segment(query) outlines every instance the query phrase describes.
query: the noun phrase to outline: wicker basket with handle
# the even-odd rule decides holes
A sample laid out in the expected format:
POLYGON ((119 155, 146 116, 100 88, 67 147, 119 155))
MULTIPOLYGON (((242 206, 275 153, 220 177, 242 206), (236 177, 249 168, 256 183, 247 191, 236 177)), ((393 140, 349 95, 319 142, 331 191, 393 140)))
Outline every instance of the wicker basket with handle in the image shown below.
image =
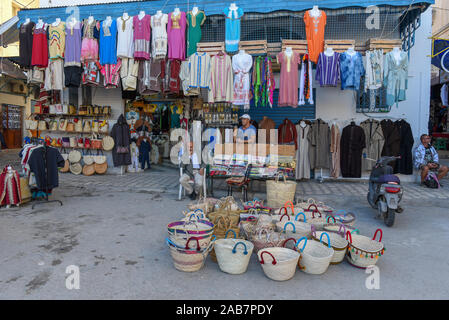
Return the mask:
POLYGON ((372 239, 363 235, 351 234, 348 230, 345 237, 349 242, 348 246, 347 255, 349 263, 359 268, 365 268, 369 266, 375 265, 379 258, 384 254, 385 248, 382 242, 382 229, 377 229, 372 239), (379 241, 375 240, 378 232, 380 232, 380 236, 379 241))
POLYGON ((276 180, 270 180, 266 182, 267 206, 273 208, 277 208, 282 207, 285 202, 289 201, 293 201, 296 193, 296 189, 297 183, 292 181, 287 181, 284 175, 283 177, 284 181, 279 181, 279 176, 276 176, 276 180))
POLYGON ((220 239, 216 241, 214 249, 215 251, 219 267, 223 272, 231 274, 241 274, 246 272, 249 262, 254 246, 251 242, 239 239, 220 239))
POLYGON ((313 274, 322 274, 326 272, 328 268, 334 254, 334 251, 331 246, 330 239, 328 234, 324 232, 320 238, 320 242, 314 241, 309 241, 304 237, 298 240, 296 244, 296 248, 301 252, 301 256, 299 262, 299 266, 302 271, 306 273, 313 274), (328 244, 327 246, 322 243, 322 238, 325 234, 328 238, 328 244), (303 247, 298 247, 303 240, 304 242, 303 247))
POLYGON ((195 237, 190 237, 185 247, 186 248, 178 247, 167 238, 166 241, 170 251, 171 256, 173 260, 174 265, 177 270, 185 272, 194 272, 200 270, 204 264, 208 254, 213 248, 215 240, 211 241, 207 248, 201 249, 199 244, 199 240, 195 237), (196 241, 197 245, 196 249, 190 249, 189 245, 192 240, 196 241))
MULTIPOLYGON (((331 264, 337 264, 341 263, 344 259, 348 245, 348 241, 344 237, 337 233, 327 233, 329 237, 324 237, 323 243, 328 244, 327 240, 330 239, 331 245, 334 250, 334 254, 330 263, 331 264)), ((323 235, 324 231, 318 231, 312 230, 312 239, 319 242, 323 235)))
POLYGON ((258 258, 264 272, 267 277, 273 280, 278 281, 285 281, 291 279, 295 275, 296 269, 300 255, 299 253, 291 249, 279 247, 274 247, 270 248, 266 248, 258 252, 258 258))

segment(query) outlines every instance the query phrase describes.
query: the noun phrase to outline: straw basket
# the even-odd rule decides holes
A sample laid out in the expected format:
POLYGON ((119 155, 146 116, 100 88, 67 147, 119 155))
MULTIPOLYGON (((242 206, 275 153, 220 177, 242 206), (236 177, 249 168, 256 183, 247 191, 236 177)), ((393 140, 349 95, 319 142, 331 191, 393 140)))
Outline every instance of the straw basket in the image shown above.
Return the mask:
POLYGON ((251 242, 243 240, 237 239, 220 239, 216 241, 214 249, 215 251, 219 267, 223 272, 231 274, 241 274, 246 272, 249 262, 254 246, 251 242))
POLYGON ((251 236, 251 235, 254 231, 255 227, 257 223, 257 219, 254 215, 244 219, 243 221, 241 217, 240 226, 240 233, 246 240, 250 240, 251 236))
POLYGON ((184 213, 185 217, 180 220, 182 221, 201 220, 204 220, 209 221, 209 220, 201 209, 196 209, 196 210, 184 213))
POLYGON ((194 221, 178 221, 168 224, 167 228, 169 235, 173 234, 177 234, 184 235, 189 237, 193 236, 197 236, 212 235, 214 228, 214 224, 209 221, 205 220, 198 220, 194 221))
POLYGON ((325 232, 332 233, 338 233, 342 235, 342 237, 344 237, 346 233, 346 231, 350 231, 351 233, 355 233, 359 234, 360 233, 358 229, 356 227, 345 225, 341 223, 337 223, 334 217, 330 216, 329 215, 326 219, 326 223, 323 228, 325 232))
POLYGON ((328 214, 328 217, 331 216, 338 222, 343 224, 346 226, 354 226, 356 218, 355 214, 351 212, 346 212, 343 210, 339 210, 334 213, 332 213, 328 214))
MULTIPOLYGON (((298 221, 297 217, 305 214, 299 212, 294 221, 281 221, 276 224, 276 230, 288 238, 294 238, 297 240, 301 238, 301 237, 305 237, 310 238, 311 236, 311 227, 312 225, 306 222, 298 221)), ((307 221, 305 217, 304 216, 304 220, 307 221)))
MULTIPOLYGON (((228 229, 224 234, 222 233, 217 233, 213 235, 215 235, 217 239, 227 239, 229 234, 232 233, 234 237, 234 239, 237 239, 238 237, 238 229, 237 232, 233 229, 228 229)), ((217 262, 217 259, 215 249, 212 249, 211 253, 210 251, 210 256, 212 260, 212 261, 217 262)), ((241 240, 243 240, 242 238, 241 240)))
POLYGON ((324 232, 320 238, 320 242, 313 241, 309 241, 304 237, 298 240, 296 244, 297 249, 301 252, 301 257, 299 262, 299 266, 302 271, 306 273, 313 274, 322 274, 326 272, 334 254, 334 250, 332 248, 330 243, 330 239, 328 239, 328 246, 326 246, 322 243, 321 243, 323 235, 330 236, 324 232), (297 247, 303 240, 304 242, 302 248, 297 247))
POLYGON ((347 253, 348 260, 350 264, 356 267, 364 269, 369 266, 375 265, 379 258, 384 254, 385 248, 382 242, 382 229, 377 229, 372 240, 368 237, 362 235, 352 234, 348 231, 346 234, 346 237, 349 241, 347 253), (375 240, 378 232, 380 232, 380 237, 379 242, 375 240))
POLYGON ((287 181, 283 175, 284 181, 280 183, 278 175, 275 180, 270 180, 266 182, 267 196, 267 206, 273 208, 278 208, 282 206, 285 202, 289 201, 293 201, 296 193, 296 187, 297 183, 292 181, 287 181))
POLYGON ((292 207, 283 206, 285 207, 281 207, 279 210, 275 210, 275 214, 272 215, 272 222, 275 224, 280 221, 285 216, 287 216, 290 221, 290 217, 292 217, 296 214, 294 214, 294 208, 292 207), (292 208, 293 209, 289 212, 288 208, 292 208))
POLYGON ((299 253, 291 249, 278 247, 272 248, 267 248, 258 252, 258 258, 262 266, 262 268, 266 276, 271 279, 277 281, 285 281, 290 279, 294 276, 296 269, 297 264, 300 257, 299 253))
POLYGON ((321 212, 315 209, 311 211, 309 210, 305 210, 303 216, 307 218, 307 222, 312 225, 318 230, 323 230, 324 226, 326 223, 326 218, 322 216, 321 212))
POLYGON ((283 242, 286 238, 285 236, 277 232, 270 230, 264 229, 262 229, 252 235, 251 241, 254 245, 254 251, 252 252, 258 253, 259 250, 272 247, 279 247, 283 242))
MULTIPOLYGON (((168 231, 169 239, 174 245, 179 247, 184 248, 189 240, 192 236, 192 231, 188 230, 186 231, 179 228, 174 228, 173 231, 168 231)), ((210 231, 203 233, 198 233, 194 234, 199 243, 201 249, 207 248, 211 240, 216 237, 210 231)), ((187 225, 192 224, 196 225, 200 224, 201 229, 201 223, 208 222, 207 220, 195 220, 191 215, 190 220, 184 221, 179 221, 187 223, 187 225)))
MULTIPOLYGON (((328 237, 323 238, 323 243, 328 244, 327 240, 330 238, 331 245, 334 250, 334 254, 330 263, 331 264, 337 264, 341 263, 344 259, 346 252, 348 244, 348 242, 345 238, 340 235, 336 233, 328 233, 328 237)), ((312 232, 312 239, 319 242, 322 237, 322 235, 326 232, 320 231, 315 231, 317 232, 312 232)))
POLYGON ((299 202, 295 205, 298 207, 299 207, 304 210, 308 209, 309 211, 311 205, 314 205, 316 209, 322 212, 332 212, 333 210, 333 208, 324 204, 323 202, 318 202, 312 198, 310 198, 306 201, 299 202))
POLYGON ((184 248, 179 247, 174 244, 167 238, 166 241, 169 247, 175 268, 180 271, 187 272, 194 272, 200 270, 203 266, 208 254, 213 247, 215 241, 211 241, 208 247, 201 249, 198 241, 195 237, 191 237, 188 241, 186 247, 184 248), (189 244, 191 240, 197 240, 197 249, 190 249, 189 244))

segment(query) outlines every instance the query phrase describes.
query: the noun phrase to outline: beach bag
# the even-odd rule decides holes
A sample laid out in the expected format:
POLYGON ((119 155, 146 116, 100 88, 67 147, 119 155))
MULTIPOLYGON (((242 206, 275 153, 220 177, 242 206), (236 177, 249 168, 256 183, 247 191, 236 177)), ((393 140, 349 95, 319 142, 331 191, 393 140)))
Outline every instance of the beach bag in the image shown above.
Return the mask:
POLYGON ((25 121, 25 128, 28 130, 36 130, 38 126, 38 121, 32 118, 32 116, 31 115, 27 117, 25 121))
POLYGON ((41 131, 46 131, 47 129, 47 122, 43 120, 40 120, 38 123, 38 130, 41 131))
POLYGON ((346 226, 354 226, 356 220, 356 216, 355 214, 351 212, 347 212, 344 210, 337 210, 339 211, 329 213, 327 214, 327 218, 331 217, 334 218, 335 222, 337 222, 345 225, 346 226))
POLYGON ((258 251, 266 248, 275 247, 280 247, 282 244, 287 238, 279 233, 272 230, 263 229, 257 230, 252 234, 251 241, 254 245, 254 253, 258 253, 258 251))
POLYGON ((277 208, 282 207, 285 202, 289 201, 293 201, 296 193, 296 187, 297 183, 293 181, 287 181, 284 175, 283 177, 284 181, 279 181, 279 176, 276 176, 275 180, 270 180, 266 182, 267 206, 273 208, 277 208))
POLYGON ((187 242, 186 246, 184 248, 176 246, 170 239, 166 238, 166 242, 169 248, 170 252, 173 262, 175 268, 180 271, 187 272, 194 272, 200 270, 203 266, 209 253, 213 248, 216 240, 212 240, 209 244, 207 248, 201 249, 199 241, 196 237, 190 237, 187 242), (196 241, 196 248, 190 248, 190 241, 196 241))
POLYGON ((299 252, 300 251, 301 256, 299 260, 299 264, 300 270, 306 273, 313 274, 322 274, 326 272, 332 259, 334 255, 334 250, 332 249, 329 235, 325 232, 323 232, 320 237, 320 241, 309 241, 304 237, 298 240, 295 246, 299 252), (323 236, 327 236, 328 241, 326 246, 322 241, 323 236), (302 241, 305 241, 301 248, 299 246, 302 241))
POLYGON ((296 269, 300 255, 299 253, 291 249, 279 247, 275 247, 271 248, 267 248, 262 250, 257 253, 259 261, 266 276, 271 279, 277 281, 285 281, 291 279, 295 275, 296 269))
POLYGON ((369 266, 375 265, 379 258, 384 254, 385 248, 384 244, 382 242, 382 229, 377 229, 372 239, 368 237, 361 235, 357 234, 353 234, 347 231, 346 238, 349 242, 347 252, 347 257, 350 264, 356 267, 361 268, 365 268, 369 266), (378 232, 380 232, 380 236, 379 241, 375 240, 378 232))
MULTIPOLYGON (((327 233, 327 237, 323 237, 323 243, 327 245, 328 243, 328 239, 330 239, 331 245, 334 251, 334 254, 331 260, 330 264, 337 264, 341 263, 344 259, 348 245, 348 241, 345 238, 345 234, 341 235, 338 233, 327 233)), ((312 239, 319 242, 323 235, 324 231, 316 231, 312 228, 312 239)))
POLYGON ((92 131, 90 122, 91 121, 87 120, 84 122, 83 131, 85 133, 90 133, 92 131))
POLYGON ((81 119, 77 119, 79 120, 75 121, 74 128, 75 132, 81 133, 82 131, 83 133, 83 124, 81 119))
POLYGON ((61 131, 66 131, 68 123, 68 120, 62 118, 62 119, 59 120, 58 130, 61 131))
POLYGON ((246 272, 249 262, 254 246, 251 242, 243 240, 237 239, 220 239, 215 242, 214 250, 215 250, 217 260, 220 270, 226 273, 233 274, 241 274, 246 272))

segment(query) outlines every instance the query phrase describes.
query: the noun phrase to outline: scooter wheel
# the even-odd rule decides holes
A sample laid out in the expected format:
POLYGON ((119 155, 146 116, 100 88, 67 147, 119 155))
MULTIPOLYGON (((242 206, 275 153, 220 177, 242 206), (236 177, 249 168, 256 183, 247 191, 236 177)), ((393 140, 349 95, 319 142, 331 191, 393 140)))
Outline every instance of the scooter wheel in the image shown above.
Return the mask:
POLYGON ((389 209, 388 210, 385 214, 384 212, 384 222, 387 227, 392 227, 394 225, 395 217, 395 210, 389 209))

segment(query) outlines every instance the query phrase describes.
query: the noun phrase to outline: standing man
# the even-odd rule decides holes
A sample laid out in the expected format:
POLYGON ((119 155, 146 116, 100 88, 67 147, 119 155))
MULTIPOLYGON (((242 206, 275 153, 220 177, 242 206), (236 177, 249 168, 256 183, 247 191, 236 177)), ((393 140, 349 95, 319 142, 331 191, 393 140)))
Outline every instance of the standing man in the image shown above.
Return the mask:
POLYGON ((449 170, 448 166, 440 165, 439 160, 438 154, 434 147, 430 145, 431 139, 430 135, 424 134, 420 137, 421 143, 417 148, 415 152, 415 167, 421 170, 421 184, 423 184, 426 178, 429 171, 430 170, 438 172, 438 181, 445 177, 449 170))
POLYGON ((257 131, 255 127, 250 123, 251 119, 249 115, 245 114, 240 118, 242 122, 242 126, 237 130, 236 142, 239 143, 256 143, 256 137, 257 131))
MULTIPOLYGON (((189 160, 190 160, 188 164, 183 164, 184 168, 183 174, 180 179, 179 182, 190 196, 190 199, 195 200, 203 185, 204 168, 201 168, 198 158, 197 154, 193 150, 193 142, 189 142, 189 160), (191 184, 193 181, 193 185, 191 184)), ((183 150, 181 150, 181 158, 183 158, 183 150)))

